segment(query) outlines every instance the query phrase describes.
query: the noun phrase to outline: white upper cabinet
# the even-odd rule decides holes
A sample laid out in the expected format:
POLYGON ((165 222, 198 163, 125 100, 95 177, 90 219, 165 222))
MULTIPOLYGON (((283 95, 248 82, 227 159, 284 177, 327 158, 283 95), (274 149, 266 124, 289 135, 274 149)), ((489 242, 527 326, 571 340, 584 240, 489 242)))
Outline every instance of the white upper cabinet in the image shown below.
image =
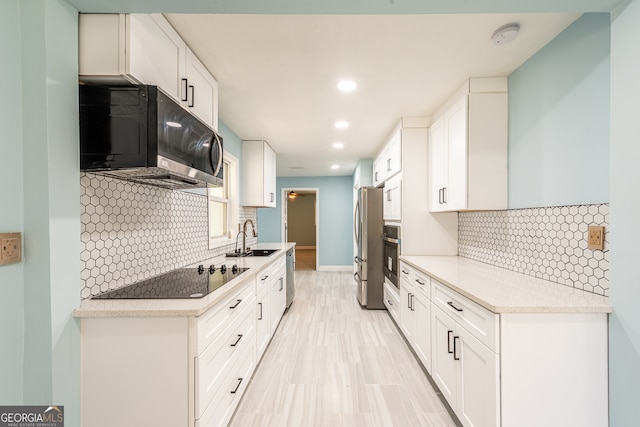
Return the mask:
POLYGON ((243 177, 242 182, 241 201, 241 205, 255 207, 276 207, 276 154, 266 141, 258 140, 243 141, 242 170, 243 177))
POLYGON ((192 113, 217 130, 218 116, 218 83, 199 60, 191 50, 187 48, 186 63, 186 78, 182 78, 182 88, 187 90, 182 99, 184 100, 192 113))
POLYGON ((191 111, 212 128, 217 130, 218 113, 217 109, 218 85, 214 78, 190 50, 186 44, 161 14, 79 14, 79 79, 85 82, 119 84, 125 82, 158 86, 166 93, 191 111))
POLYGON ((400 221, 402 218, 402 180, 401 175, 396 175, 385 182, 384 188, 383 211, 383 219, 391 221, 400 221))
POLYGON ((430 129, 429 146, 429 208, 430 212, 477 210, 488 210, 507 209, 507 153, 508 99, 506 78, 493 78, 469 79, 434 115, 434 120, 430 129))
POLYGON ((374 185, 378 186, 401 171, 401 131, 399 127, 389 139, 383 149, 373 162, 373 177, 374 185))

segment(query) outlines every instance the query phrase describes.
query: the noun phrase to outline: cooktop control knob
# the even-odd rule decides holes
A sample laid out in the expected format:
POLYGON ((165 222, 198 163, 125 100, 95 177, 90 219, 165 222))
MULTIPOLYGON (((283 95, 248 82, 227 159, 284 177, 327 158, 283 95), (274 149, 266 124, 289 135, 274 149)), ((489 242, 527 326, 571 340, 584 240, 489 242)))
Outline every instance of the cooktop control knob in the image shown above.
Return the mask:
POLYGON ((215 265, 214 266, 213 264, 209 266, 209 274, 214 274, 215 270, 216 270, 215 265))
POLYGON ((199 274, 202 274, 204 271, 204 266, 201 264, 199 265, 197 270, 199 274))
POLYGON ((224 274, 225 274, 227 269, 226 265, 222 265, 220 268, 221 273, 224 274))
POLYGON ((234 264, 232 267, 232 273, 234 273, 234 274, 238 272, 238 268, 237 264, 234 264))

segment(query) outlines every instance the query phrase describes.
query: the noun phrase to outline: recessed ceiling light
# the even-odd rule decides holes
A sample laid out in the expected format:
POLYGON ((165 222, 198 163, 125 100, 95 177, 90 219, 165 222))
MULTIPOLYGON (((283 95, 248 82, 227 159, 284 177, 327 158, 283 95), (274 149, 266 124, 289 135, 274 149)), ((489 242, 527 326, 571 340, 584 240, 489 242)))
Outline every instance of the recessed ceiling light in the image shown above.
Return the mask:
POLYGON ((350 92, 356 89, 357 85, 356 81, 350 80, 342 80, 337 84, 337 88, 341 91, 346 92, 350 92))
POLYGON ((339 169, 339 165, 334 164, 335 165, 330 166, 332 167, 330 168, 334 170, 339 169))
POLYGON ((339 129, 344 129, 349 127, 349 123, 348 122, 343 120, 340 120, 335 122, 335 127, 339 129))
POLYGON ((333 148, 337 149, 341 149, 344 148, 344 144, 340 142, 336 142, 332 144, 333 148))

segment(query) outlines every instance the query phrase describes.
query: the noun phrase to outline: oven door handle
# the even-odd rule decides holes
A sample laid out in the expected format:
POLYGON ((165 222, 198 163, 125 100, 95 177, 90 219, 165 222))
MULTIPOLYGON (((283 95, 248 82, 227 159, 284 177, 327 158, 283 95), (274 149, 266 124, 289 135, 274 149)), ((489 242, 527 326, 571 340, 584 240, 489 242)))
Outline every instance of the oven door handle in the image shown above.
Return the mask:
POLYGON ((400 239, 396 239, 388 237, 385 235, 383 235, 382 238, 387 242, 393 243, 396 244, 400 244, 400 239))

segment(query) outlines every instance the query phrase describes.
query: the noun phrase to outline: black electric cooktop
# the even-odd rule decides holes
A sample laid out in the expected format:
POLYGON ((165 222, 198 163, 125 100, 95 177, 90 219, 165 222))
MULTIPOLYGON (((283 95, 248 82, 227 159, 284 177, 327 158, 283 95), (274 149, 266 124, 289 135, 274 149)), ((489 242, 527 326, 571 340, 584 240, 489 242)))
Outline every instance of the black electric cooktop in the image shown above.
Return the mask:
POLYGON ((248 268, 239 268, 235 265, 228 268, 224 265, 219 267, 211 265, 207 268, 201 265, 197 268, 182 268, 110 291, 92 297, 92 299, 178 299, 201 298, 248 270, 248 268))

